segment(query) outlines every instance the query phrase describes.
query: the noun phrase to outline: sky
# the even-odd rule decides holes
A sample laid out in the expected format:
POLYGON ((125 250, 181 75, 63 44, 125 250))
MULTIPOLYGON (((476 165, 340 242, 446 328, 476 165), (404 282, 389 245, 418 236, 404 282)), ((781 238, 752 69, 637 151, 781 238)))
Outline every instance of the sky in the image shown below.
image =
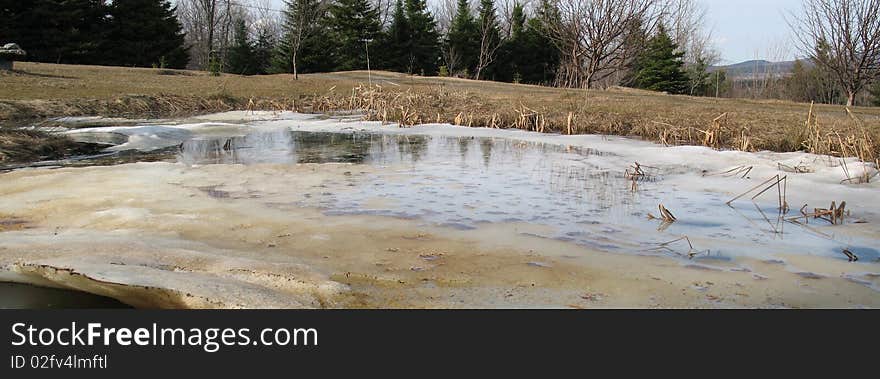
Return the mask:
MULTIPOLYGON (((712 32, 714 45, 721 55, 721 64, 730 64, 755 59, 763 59, 772 61, 793 60, 799 55, 794 46, 791 31, 786 19, 790 17, 790 12, 800 10, 802 0, 696 0, 707 8, 707 26, 712 32)), ((281 8, 282 0, 273 0, 277 9, 281 8)), ((431 3, 437 0, 427 0, 431 3)))
POLYGON ((711 28, 715 45, 721 55, 724 64, 736 63, 757 58, 774 61, 791 60, 799 55, 794 46, 792 35, 787 19, 791 19, 790 12, 800 10, 802 0, 700 0, 707 8, 707 26, 711 28))

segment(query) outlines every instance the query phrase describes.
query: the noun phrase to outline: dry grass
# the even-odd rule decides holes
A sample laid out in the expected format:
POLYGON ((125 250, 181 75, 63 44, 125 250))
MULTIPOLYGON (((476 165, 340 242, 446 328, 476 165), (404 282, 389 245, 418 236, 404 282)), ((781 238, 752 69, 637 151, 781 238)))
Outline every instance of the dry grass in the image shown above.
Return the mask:
POLYGON ((170 117, 235 109, 294 110, 304 112, 322 112, 358 109, 364 111, 367 119, 411 125, 430 122, 444 122, 477 127, 512 128, 568 134, 598 133, 639 137, 669 145, 687 144, 744 150, 806 151, 835 155, 853 155, 869 161, 876 161, 880 136, 880 109, 817 105, 775 101, 757 101, 673 96, 622 88, 599 91, 589 91, 445 78, 426 78, 386 72, 373 72, 371 87, 365 71, 302 75, 299 81, 287 75, 245 77, 230 75, 215 77, 200 72, 108 67, 18 63, 19 72, 0 75, 0 125, 20 124, 51 117, 70 115, 95 115, 141 117, 170 117))
POLYGON ((4 162, 8 160, 34 160, 86 153, 95 153, 94 146, 73 143, 70 139, 60 136, 55 136, 42 132, 30 130, 14 129, 0 129, 0 162, 4 162))

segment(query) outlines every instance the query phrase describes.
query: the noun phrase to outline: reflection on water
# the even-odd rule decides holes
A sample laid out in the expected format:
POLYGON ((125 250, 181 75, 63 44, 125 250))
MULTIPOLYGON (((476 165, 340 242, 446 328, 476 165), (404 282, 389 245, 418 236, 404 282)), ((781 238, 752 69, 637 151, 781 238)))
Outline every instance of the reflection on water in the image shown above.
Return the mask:
POLYGON ((262 131, 240 136, 215 138, 198 138, 185 141, 179 146, 178 161, 188 164, 249 164, 272 163, 278 164, 295 163, 367 163, 382 162, 389 154, 388 149, 394 149, 399 157, 405 156, 408 161, 418 161, 426 148, 429 138, 420 136, 396 136, 354 133, 350 134, 311 132, 293 132, 288 129, 279 129, 272 131, 262 131))

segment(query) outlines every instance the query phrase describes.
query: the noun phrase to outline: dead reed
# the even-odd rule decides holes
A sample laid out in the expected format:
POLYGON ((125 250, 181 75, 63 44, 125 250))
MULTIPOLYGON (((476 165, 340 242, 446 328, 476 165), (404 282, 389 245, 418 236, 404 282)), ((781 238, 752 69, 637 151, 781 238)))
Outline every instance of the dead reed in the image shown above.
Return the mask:
POLYGON ((799 223, 802 218, 804 224, 809 224, 809 219, 820 219, 828 222, 833 225, 841 225, 850 214, 849 210, 846 209, 846 202, 842 201, 838 206, 835 201, 832 201, 829 208, 814 208, 812 213, 807 213, 806 209, 809 206, 805 204, 798 212, 802 215, 788 218, 785 221, 799 223))
POLYGON ((624 178, 631 182, 630 190, 635 193, 638 189, 638 183, 648 181, 652 182, 656 180, 656 175, 648 173, 646 169, 656 171, 660 169, 650 166, 644 166, 637 162, 633 162, 635 163, 624 171, 624 178))
POLYGON ((753 192, 758 191, 751 198, 752 201, 774 187, 777 189, 778 199, 778 208, 781 213, 787 213, 788 209, 788 204, 786 200, 787 194, 787 176, 781 176, 777 174, 726 202, 726 205, 730 206, 735 201, 753 192))

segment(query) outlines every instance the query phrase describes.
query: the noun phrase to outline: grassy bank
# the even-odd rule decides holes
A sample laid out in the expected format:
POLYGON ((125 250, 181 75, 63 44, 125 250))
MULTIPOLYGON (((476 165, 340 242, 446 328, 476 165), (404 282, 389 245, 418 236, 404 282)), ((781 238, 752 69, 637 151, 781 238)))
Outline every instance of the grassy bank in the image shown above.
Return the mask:
POLYGON ((880 108, 852 108, 849 113, 843 106, 815 106, 807 126, 810 105, 787 102, 722 99, 673 96, 623 88, 589 91, 445 78, 423 78, 385 72, 353 72, 301 75, 299 81, 288 75, 244 77, 229 75, 214 77, 202 72, 108 67, 18 63, 14 73, 0 74, 0 126, 20 126, 60 116, 95 115, 122 117, 174 117, 238 109, 320 112, 355 109, 365 110, 368 119, 413 125, 428 122, 447 122, 461 125, 527 129, 546 132, 611 134, 639 137, 668 144, 693 144, 732 149, 789 151, 805 149, 817 153, 858 155, 865 159, 877 160, 880 137, 880 108))

